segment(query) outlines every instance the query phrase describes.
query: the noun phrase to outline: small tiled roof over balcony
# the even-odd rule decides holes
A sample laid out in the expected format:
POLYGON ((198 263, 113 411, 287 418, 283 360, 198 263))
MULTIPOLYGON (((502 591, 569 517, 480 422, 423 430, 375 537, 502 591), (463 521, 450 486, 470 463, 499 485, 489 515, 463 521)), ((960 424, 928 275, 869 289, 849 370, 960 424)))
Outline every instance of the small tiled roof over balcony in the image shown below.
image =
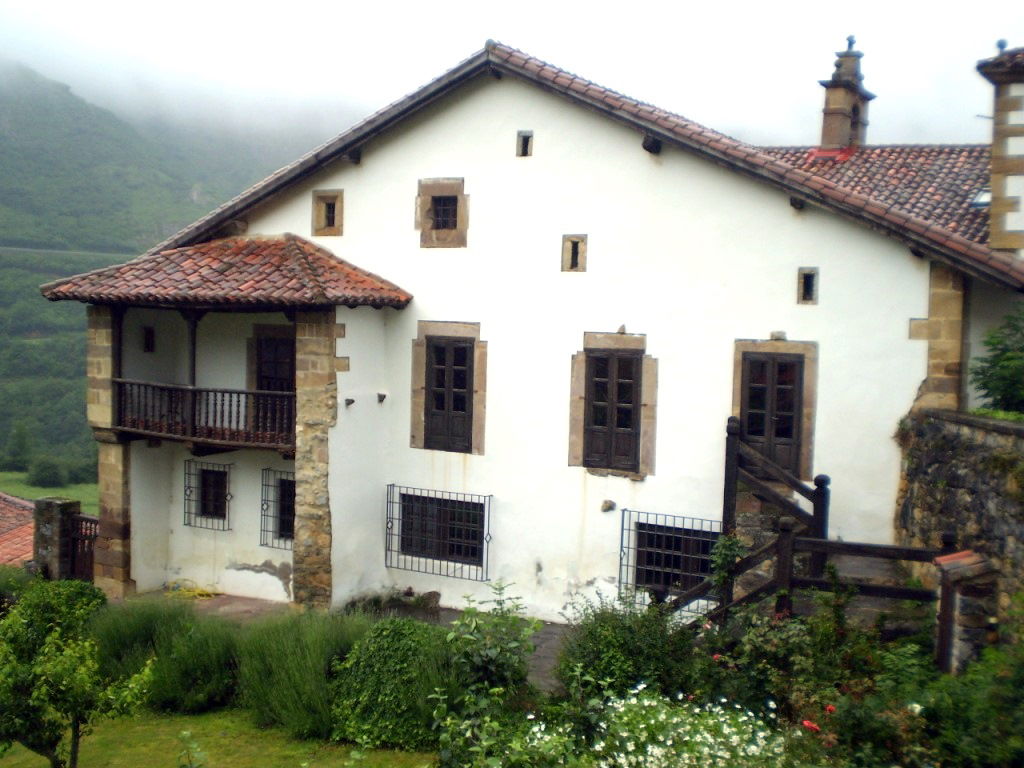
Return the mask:
POLYGON ((41 292, 49 301, 74 300, 99 304, 124 304, 155 307, 238 308, 272 308, 330 306, 335 305, 403 308, 413 297, 391 282, 338 258, 329 251, 291 233, 279 236, 235 237, 214 240, 146 255, 128 262, 56 281, 42 286, 41 292))

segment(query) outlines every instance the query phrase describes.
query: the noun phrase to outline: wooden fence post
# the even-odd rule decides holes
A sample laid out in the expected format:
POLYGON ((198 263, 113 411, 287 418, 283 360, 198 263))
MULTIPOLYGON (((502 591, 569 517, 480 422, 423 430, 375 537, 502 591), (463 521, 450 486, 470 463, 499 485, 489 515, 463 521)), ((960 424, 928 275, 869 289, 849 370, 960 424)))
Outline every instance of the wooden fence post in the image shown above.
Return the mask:
POLYGON ((775 579, 778 595, 776 599, 775 612, 779 614, 787 614, 792 612, 793 541, 794 537, 795 520, 787 515, 779 520, 779 533, 776 543, 776 562, 775 579))
MULTIPOLYGON (((828 540, 828 523, 830 496, 830 479, 828 475, 820 474, 814 478, 815 489, 813 495, 813 519, 814 526, 813 537, 828 540)), ((812 553, 810 567, 811 575, 816 578, 823 576, 827 560, 827 553, 812 553)))
POLYGON ((729 417, 726 430, 727 434, 726 442, 722 524, 723 524, 723 533, 730 535, 735 533, 736 523, 736 506, 738 475, 738 450, 740 427, 740 420, 736 417, 729 417))

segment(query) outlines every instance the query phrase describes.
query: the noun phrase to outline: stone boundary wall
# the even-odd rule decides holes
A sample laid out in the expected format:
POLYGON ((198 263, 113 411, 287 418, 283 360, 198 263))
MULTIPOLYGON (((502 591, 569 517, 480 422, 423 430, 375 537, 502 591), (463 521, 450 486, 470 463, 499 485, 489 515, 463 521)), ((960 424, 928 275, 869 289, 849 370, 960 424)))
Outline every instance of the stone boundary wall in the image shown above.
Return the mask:
MULTIPOLYGON (((913 546, 940 547, 942 533, 947 530, 955 532, 957 549, 972 549, 990 559, 999 571, 997 592, 999 617, 1004 618, 1014 594, 1024 592, 1024 425, 986 419, 954 411, 925 409, 909 415, 901 424, 896 437, 903 450, 903 467, 895 518, 896 543, 913 546)), ((936 586, 934 571, 930 566, 918 564, 914 573, 928 586, 936 586)))

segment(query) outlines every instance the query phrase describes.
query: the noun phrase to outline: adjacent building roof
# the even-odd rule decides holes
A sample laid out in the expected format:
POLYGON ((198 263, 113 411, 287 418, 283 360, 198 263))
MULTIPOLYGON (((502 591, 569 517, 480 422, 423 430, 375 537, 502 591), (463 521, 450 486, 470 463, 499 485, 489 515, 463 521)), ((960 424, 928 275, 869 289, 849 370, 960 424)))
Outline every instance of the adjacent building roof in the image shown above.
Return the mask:
POLYGON ((881 145, 857 147, 853 152, 831 157, 813 147, 762 147, 761 151, 765 154, 863 196, 935 224, 972 242, 984 245, 988 240, 988 208, 971 205, 979 193, 989 185, 990 146, 986 145, 881 145))
POLYGON ((104 268, 44 285, 41 292, 48 299, 163 307, 301 307, 341 305, 402 308, 408 304, 412 296, 391 282, 340 259, 327 250, 292 233, 276 237, 231 237, 150 253, 127 263, 104 268))
POLYGON ((33 559, 34 514, 34 506, 32 502, 0 492, 0 565, 15 565, 33 559))

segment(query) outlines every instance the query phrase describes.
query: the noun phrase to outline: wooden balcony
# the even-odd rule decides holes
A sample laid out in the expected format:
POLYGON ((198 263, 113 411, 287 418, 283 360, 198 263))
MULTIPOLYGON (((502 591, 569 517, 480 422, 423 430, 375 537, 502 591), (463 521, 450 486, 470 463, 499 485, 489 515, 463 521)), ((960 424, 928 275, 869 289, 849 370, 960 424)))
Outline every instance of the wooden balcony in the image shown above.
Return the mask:
POLYGON ((173 439, 209 446, 264 448, 290 453, 294 452, 296 403, 295 392, 221 389, 164 384, 116 378, 113 382, 115 402, 115 428, 129 433, 152 437, 173 439))

